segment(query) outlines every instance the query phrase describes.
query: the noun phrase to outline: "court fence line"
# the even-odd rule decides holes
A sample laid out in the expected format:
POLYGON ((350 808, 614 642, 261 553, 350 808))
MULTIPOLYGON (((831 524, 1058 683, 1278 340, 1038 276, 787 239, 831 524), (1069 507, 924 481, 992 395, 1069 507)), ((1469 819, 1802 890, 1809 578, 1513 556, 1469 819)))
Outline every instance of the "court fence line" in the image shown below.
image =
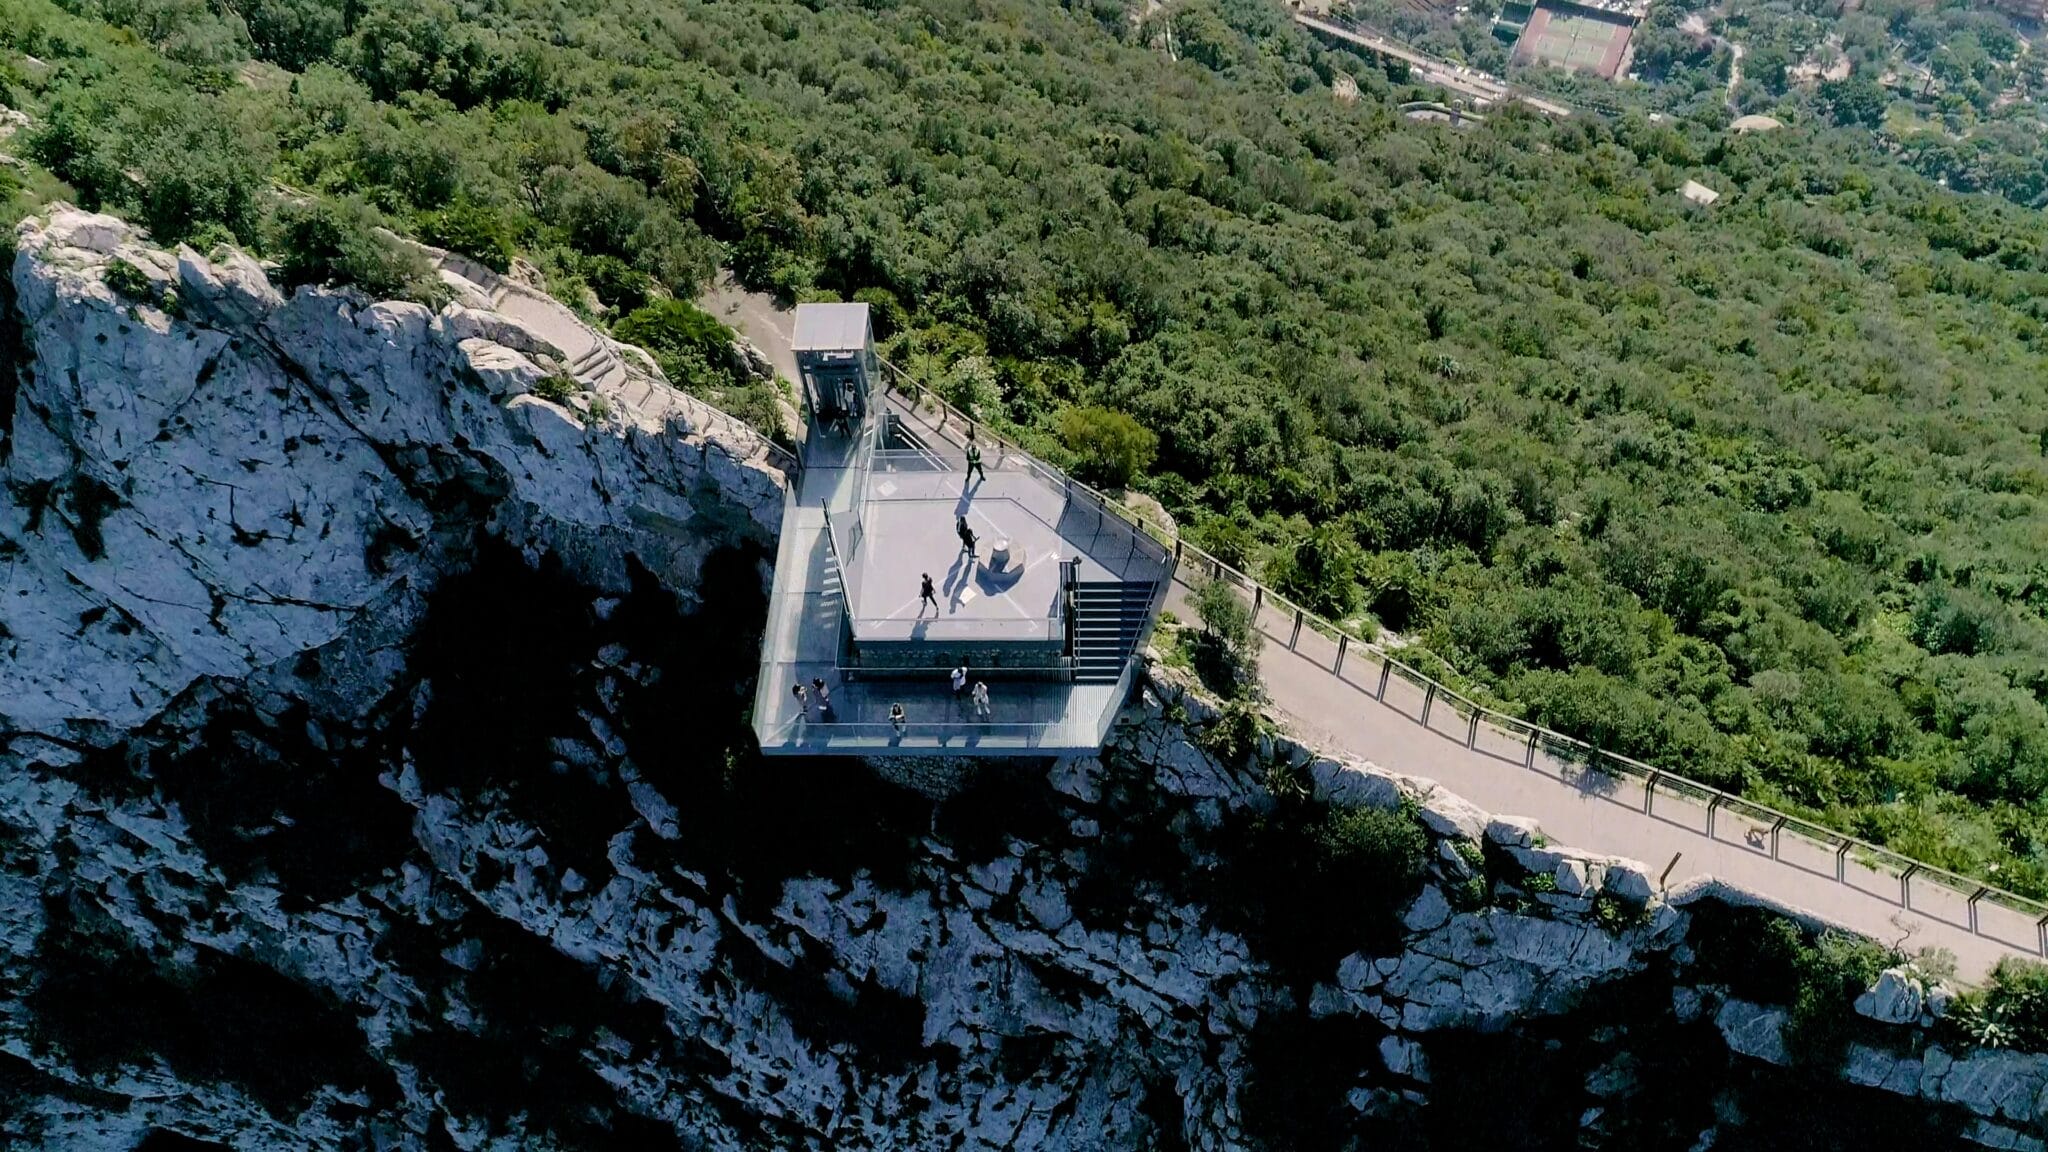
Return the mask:
POLYGON ((1984 932, 1979 907, 1987 902, 2033 918, 2036 953, 2048 958, 2048 904, 1904 855, 1878 845, 1572 737, 1477 702, 1396 658, 1383 647, 1355 636, 1183 538, 1139 516, 1095 488, 1044 465, 1020 445, 1003 438, 886 359, 881 359, 890 389, 911 400, 914 410, 933 405, 938 418, 932 428, 943 435, 951 424, 1031 461, 1049 482, 1073 487, 1173 552, 1170 581, 1194 591, 1197 581, 1223 579, 1250 596, 1255 626, 1296 653, 1305 626, 1338 644, 1328 673, 1377 703, 1384 703, 1390 682, 1396 677, 1425 694, 1418 724, 1455 742, 1460 737, 1431 726, 1431 714, 1445 707, 1466 719, 1462 744, 1475 750, 1482 725, 1524 743, 1523 768, 1536 771, 1539 750, 1560 761, 1575 762, 1615 780, 1636 779, 1644 785, 1643 813, 1654 816, 1659 797, 1678 798, 1705 808, 1707 837, 1712 840, 1718 816, 1727 810, 1770 825, 1756 845, 1773 861, 1812 875, 1826 876, 1784 858, 1786 834, 1820 844, 1832 855, 1834 883, 1849 887, 1849 860, 1876 874, 1897 874, 1900 907, 1912 912, 1916 883, 1929 883, 1965 899, 1968 923, 1952 925, 1981 938, 2009 944, 1984 932), (1354 655, 1379 667, 1376 689, 1342 675, 1346 660, 1354 655), (1262 621, 1268 607, 1276 609, 1287 637, 1267 631, 1262 621), (1185 567, 1195 569, 1196 579, 1183 574, 1185 567))

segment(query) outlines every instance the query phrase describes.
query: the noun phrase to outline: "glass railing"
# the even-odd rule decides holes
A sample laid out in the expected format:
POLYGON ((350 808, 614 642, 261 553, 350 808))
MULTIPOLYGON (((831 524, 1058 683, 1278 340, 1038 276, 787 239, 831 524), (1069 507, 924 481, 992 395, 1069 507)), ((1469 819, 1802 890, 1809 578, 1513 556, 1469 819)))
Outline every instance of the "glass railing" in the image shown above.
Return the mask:
POLYGON ((1047 617, 975 618, 961 616, 889 617, 856 617, 852 621, 856 641, 905 639, 932 639, 998 641, 1060 641, 1064 636, 1062 622, 1056 608, 1047 617))
POLYGON ((966 720, 928 721, 908 717, 901 725, 888 722, 842 722, 826 720, 793 720, 782 723, 761 734, 762 744, 785 748, 812 746, 822 750, 844 751, 850 748, 872 748, 879 752, 942 749, 957 750, 983 748, 1006 750, 1057 746, 1048 738, 1065 731, 1064 726, 1044 723, 980 723, 966 720))

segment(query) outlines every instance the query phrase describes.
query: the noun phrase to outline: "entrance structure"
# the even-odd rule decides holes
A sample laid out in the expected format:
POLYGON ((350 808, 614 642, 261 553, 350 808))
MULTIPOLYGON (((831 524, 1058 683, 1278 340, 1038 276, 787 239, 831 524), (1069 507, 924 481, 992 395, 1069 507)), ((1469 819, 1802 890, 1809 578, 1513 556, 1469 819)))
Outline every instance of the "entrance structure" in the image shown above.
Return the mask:
POLYGON ((808 434, 786 506, 753 717, 763 751, 770 754, 1070 755, 1097 752, 1128 692, 1139 652, 1164 601, 1173 562, 1169 549, 1107 508, 1101 496, 1027 455, 1007 448, 884 384, 864 304, 800 305, 794 342, 808 434), (828 687, 830 710, 819 708, 814 682, 828 687), (983 471, 969 480, 970 443, 983 471), (967 687, 956 693, 952 673, 964 667, 967 687), (976 703, 976 684, 986 687, 986 707, 976 703))

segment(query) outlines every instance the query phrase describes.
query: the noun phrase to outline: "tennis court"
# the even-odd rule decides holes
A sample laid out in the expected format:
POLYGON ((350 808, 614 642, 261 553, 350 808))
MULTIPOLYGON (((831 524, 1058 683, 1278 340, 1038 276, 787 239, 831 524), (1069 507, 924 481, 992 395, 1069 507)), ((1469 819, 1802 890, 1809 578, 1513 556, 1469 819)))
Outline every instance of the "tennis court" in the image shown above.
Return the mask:
POLYGON ((1611 79, 1619 69, 1633 29, 1633 22, 1579 11, 1566 11, 1539 4, 1532 14, 1517 46, 1516 57, 1524 62, 1541 63, 1590 72, 1611 79))

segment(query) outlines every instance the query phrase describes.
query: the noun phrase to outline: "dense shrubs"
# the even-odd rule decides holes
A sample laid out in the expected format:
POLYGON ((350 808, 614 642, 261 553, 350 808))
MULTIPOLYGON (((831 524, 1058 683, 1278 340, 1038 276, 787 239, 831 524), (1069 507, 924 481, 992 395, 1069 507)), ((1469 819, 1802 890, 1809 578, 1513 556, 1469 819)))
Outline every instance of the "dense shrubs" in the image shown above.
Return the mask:
POLYGON ((1195 668, 1206 686, 1229 701, 1260 695, 1258 657, 1263 641, 1250 606, 1230 583, 1220 578, 1203 582, 1195 591, 1193 606, 1203 625, 1202 631, 1186 638, 1195 668))
POLYGON ((1335 808, 1313 799, 1302 771, 1276 767, 1269 782, 1275 796, 1272 808, 1228 832, 1231 842, 1218 846, 1229 867, 1214 901, 1224 919, 1251 938, 1256 951, 1267 958, 1281 978, 1302 988, 1332 976, 1334 964, 1353 951, 1375 956, 1398 944, 1402 936, 1399 916, 1419 890, 1427 862, 1428 836, 1410 809, 1335 808))
POLYGON ((501 212, 494 208, 464 199, 459 199, 444 209, 425 213, 416 218, 416 226, 421 239, 436 246, 471 257, 497 272, 504 273, 509 269, 514 253, 514 239, 510 224, 501 212))
POLYGON ((1149 470, 1156 456, 1158 437, 1125 413, 1092 406, 1080 406, 1066 410, 1059 418, 1059 435, 1076 459, 1076 472, 1083 480, 1109 488, 1122 488, 1149 470))
POLYGON ((1789 1014, 1784 1040, 1795 1059, 1814 1067, 1834 1067, 1859 1026, 1852 1005, 1885 968, 1904 962, 1901 954, 1876 942, 1830 930, 1810 932, 1774 912, 1703 901, 1693 907, 1692 943, 1698 959, 1701 982, 1727 984, 1731 995, 1754 1002, 1784 1006, 1789 1014))
POLYGON ((687 301, 670 299, 639 307, 614 325, 614 335, 623 341, 641 346, 659 358, 668 358, 689 364, 678 375, 691 380, 706 380, 708 372, 730 373, 730 346, 734 337, 731 331, 709 314, 687 301))
POLYGON ((2004 956, 2000 960, 1982 987, 1970 990, 1951 1007, 1946 1023, 1968 1043, 1990 1048, 2011 1048, 2034 1052, 2048 1051, 2048 965, 2004 956))
POLYGON ((421 254, 380 233, 377 214, 358 200, 317 201, 281 205, 277 215, 273 245, 279 258, 282 279, 287 285, 318 284, 356 287, 374 298, 436 300, 443 290, 421 254))
POLYGON ((75 187, 84 205, 131 211, 159 242, 174 244, 213 224, 243 239, 254 238, 266 165, 263 142, 251 138, 212 101, 194 93, 147 89, 131 91, 99 87, 70 91, 52 105, 28 134, 28 154, 75 187))

